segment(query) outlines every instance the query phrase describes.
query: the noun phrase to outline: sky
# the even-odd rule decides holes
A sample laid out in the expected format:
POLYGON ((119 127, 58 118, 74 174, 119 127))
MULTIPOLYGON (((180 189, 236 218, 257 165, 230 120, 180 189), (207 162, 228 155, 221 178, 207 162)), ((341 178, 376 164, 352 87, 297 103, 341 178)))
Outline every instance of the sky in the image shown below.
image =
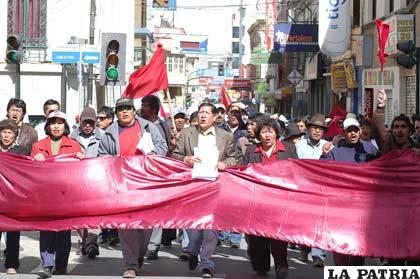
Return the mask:
MULTIPOLYGON (((231 29, 232 23, 232 14, 239 9, 238 8, 240 0, 215 0, 211 1, 201 0, 178 0, 177 4, 179 8, 175 11, 174 16, 175 26, 184 28, 188 34, 207 35, 209 36, 209 41, 208 50, 209 54, 226 54, 231 48, 231 39, 232 33, 231 29), (207 6, 228 6, 231 5, 237 5, 233 7, 226 7, 210 8, 207 6)), ((172 18, 172 11, 167 11, 164 15, 172 18)))

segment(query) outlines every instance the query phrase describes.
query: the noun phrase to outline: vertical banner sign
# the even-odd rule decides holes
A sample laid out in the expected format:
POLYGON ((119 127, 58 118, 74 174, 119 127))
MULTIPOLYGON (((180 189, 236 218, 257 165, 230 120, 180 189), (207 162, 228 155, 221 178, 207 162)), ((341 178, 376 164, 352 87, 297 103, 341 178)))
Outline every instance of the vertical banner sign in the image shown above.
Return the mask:
POLYGON ((349 47, 351 35, 351 27, 350 0, 319 0, 319 45, 322 52, 323 53, 328 56, 339 56, 344 54, 349 47))
POLYGON ((275 25, 277 22, 278 13, 277 0, 266 0, 266 28, 265 32, 266 38, 266 51, 272 51, 274 47, 275 31, 275 25))

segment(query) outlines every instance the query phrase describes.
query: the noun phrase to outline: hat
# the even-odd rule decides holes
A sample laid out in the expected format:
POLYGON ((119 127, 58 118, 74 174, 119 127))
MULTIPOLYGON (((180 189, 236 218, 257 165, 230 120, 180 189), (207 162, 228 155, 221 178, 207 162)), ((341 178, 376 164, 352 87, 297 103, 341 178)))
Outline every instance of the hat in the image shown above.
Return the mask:
POLYGON ((48 115, 48 119, 56 118, 60 118, 64 120, 66 120, 66 114, 58 110, 56 110, 52 112, 48 115))
POLYGON ((284 139, 287 140, 292 137, 299 137, 305 135, 305 133, 300 131, 300 130, 297 124, 295 123, 290 123, 286 128, 285 130, 284 139))
POLYGON ((123 106, 130 106, 134 108, 134 103, 133 99, 125 97, 123 97, 121 98, 116 101, 115 108, 117 108, 123 106))
POLYGON ((188 116, 187 115, 185 111, 184 109, 183 111, 183 109, 179 107, 175 107, 172 112, 172 114, 174 117, 179 114, 184 114, 184 117, 188 116))
POLYGON ((86 107, 82 112, 80 117, 80 121, 82 122, 86 120, 92 120, 92 121, 96 122, 96 113, 94 109, 90 107, 86 107))
POLYGON ((351 127, 354 126, 358 128, 360 128, 360 124, 358 120, 354 118, 346 118, 348 119, 344 120, 343 124, 344 130, 346 130, 351 127))
POLYGON ((318 126, 322 127, 326 129, 328 128, 326 123, 325 116, 321 114, 315 114, 311 119, 310 124, 309 122, 308 126, 318 126))

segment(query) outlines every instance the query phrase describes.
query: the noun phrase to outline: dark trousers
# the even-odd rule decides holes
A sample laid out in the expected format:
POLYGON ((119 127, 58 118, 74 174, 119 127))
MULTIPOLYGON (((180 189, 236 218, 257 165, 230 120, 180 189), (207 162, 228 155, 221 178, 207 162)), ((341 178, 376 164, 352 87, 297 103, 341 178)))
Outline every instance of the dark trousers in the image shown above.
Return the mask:
POLYGON ((162 235, 161 244, 165 246, 171 246, 171 242, 176 239, 176 234, 177 230, 175 229, 163 229, 162 231, 162 235))
POLYGON ((255 271, 263 271, 268 272, 270 269, 270 251, 273 256, 276 269, 279 268, 288 268, 287 255, 287 247, 288 243, 284 241, 278 240, 262 237, 250 235, 248 237, 249 240, 248 245, 248 254, 249 254, 252 266, 255 271))
MULTIPOLYGON (((5 263, 5 268, 13 268, 17 270, 19 267, 19 248, 20 236, 20 232, 7 232, 6 249, 4 253, 6 258, 5 263)), ((1 240, 1 235, 2 233, 0 231, 0 238, 1 240)))
POLYGON ((337 253, 334 252, 333 254, 334 262, 335 266, 363 266, 364 264, 364 258, 360 256, 356 256, 348 255, 337 253))
POLYGON ((47 231, 40 231, 40 250, 42 262, 42 267, 47 267, 52 268, 54 265, 57 270, 67 270, 68 260, 70 252, 71 246, 71 231, 61 231, 57 232, 47 231), (55 254, 55 260, 53 259, 55 254))

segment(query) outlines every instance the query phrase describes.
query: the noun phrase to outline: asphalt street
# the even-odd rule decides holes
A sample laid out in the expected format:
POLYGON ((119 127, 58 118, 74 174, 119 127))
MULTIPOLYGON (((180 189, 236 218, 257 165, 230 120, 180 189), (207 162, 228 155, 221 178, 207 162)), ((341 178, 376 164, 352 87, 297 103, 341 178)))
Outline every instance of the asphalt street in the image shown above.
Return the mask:
MULTIPOLYGON (((123 271, 122 255, 119 246, 113 247, 101 243, 100 256, 93 260, 87 259, 86 257, 76 255, 77 245, 76 233, 73 233, 72 240, 72 249, 69 262, 68 275, 62 276, 53 276, 53 278, 61 279, 70 278, 87 278, 91 279, 102 278, 120 278, 123 271)), ((214 255, 213 259, 216 265, 215 270, 215 278, 246 279, 250 279, 275 278, 274 269, 272 269, 267 277, 256 276, 250 265, 246 251, 246 244, 243 239, 240 249, 236 249, 225 246, 218 246, 214 255)), ((163 247, 159 253, 159 259, 155 261, 150 261, 146 260, 140 274, 137 278, 147 278, 151 279, 164 278, 201 278, 199 270, 189 271, 186 262, 179 261, 180 245, 174 241, 172 247, 163 247)), ((18 271, 18 275, 6 275, 4 267, 4 259, 1 260, 0 278, 16 278, 29 279, 38 278, 36 272, 40 269, 39 246, 39 232, 24 232, 21 238, 21 251, 20 256, 21 262, 21 266, 18 271)), ((323 269, 312 267, 312 261, 304 262, 297 260, 298 252, 293 250, 289 250, 289 279, 319 279, 323 278, 323 269)), ((331 257, 328 257, 327 264, 332 264, 331 257)), ((2 246, 4 249, 4 242, 2 246)))

